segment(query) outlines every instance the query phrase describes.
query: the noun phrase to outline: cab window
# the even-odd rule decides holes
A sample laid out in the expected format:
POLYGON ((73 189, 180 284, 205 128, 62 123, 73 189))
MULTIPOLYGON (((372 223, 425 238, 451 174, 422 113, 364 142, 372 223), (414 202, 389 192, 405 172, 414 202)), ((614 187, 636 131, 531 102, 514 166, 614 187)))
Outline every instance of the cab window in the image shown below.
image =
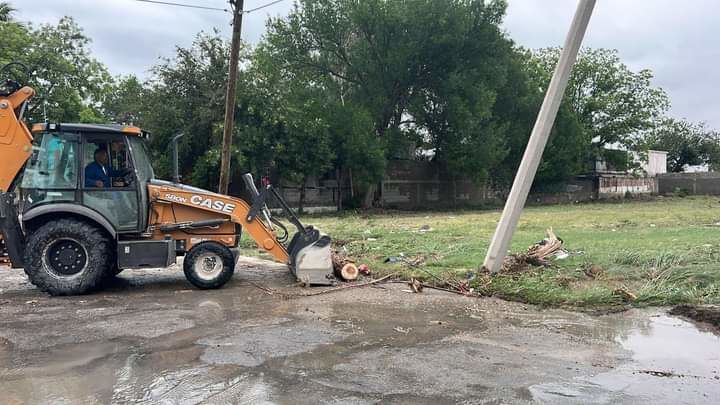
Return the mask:
POLYGON ((131 137, 129 140, 135 160, 137 175, 141 182, 146 182, 155 178, 154 173, 150 158, 150 154, 144 141, 138 137, 131 137))
POLYGON ((78 143, 76 134, 56 133, 45 133, 40 135, 40 141, 34 149, 23 176, 21 187, 27 189, 76 189, 78 180, 77 161, 78 143))
POLYGON ((128 152, 127 146, 122 138, 114 139, 109 139, 106 137, 103 139, 88 139, 85 145, 83 162, 84 172, 83 188, 100 188, 104 189, 119 188, 125 188, 130 186, 132 172, 128 152))
POLYGON ((85 139, 83 153, 82 201, 84 205, 98 212, 110 221, 119 232, 137 231, 139 218, 138 199, 134 174, 127 144, 124 138, 120 136, 116 137, 105 134, 101 135, 89 134, 85 139))

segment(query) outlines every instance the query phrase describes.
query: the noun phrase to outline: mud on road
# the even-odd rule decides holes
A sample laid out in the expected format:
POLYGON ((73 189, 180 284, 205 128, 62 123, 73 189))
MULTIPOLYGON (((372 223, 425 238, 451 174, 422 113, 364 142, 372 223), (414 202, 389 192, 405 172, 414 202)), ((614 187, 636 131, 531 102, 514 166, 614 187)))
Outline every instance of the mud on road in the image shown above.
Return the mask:
POLYGON ((312 297, 285 299, 254 287, 250 281, 274 288, 292 288, 293 280, 282 266, 257 260, 243 259, 233 280, 220 291, 192 290, 179 269, 124 272, 106 291, 82 297, 49 297, 32 288, 20 270, 0 269, 0 403, 177 403, 181 404, 214 403, 340 404, 405 403, 409 404, 476 403, 714 403, 720 396, 720 337, 681 319, 667 315, 664 309, 596 316, 559 310, 549 310, 491 299, 474 299, 428 290, 420 294, 407 293, 402 285, 388 284, 312 297))

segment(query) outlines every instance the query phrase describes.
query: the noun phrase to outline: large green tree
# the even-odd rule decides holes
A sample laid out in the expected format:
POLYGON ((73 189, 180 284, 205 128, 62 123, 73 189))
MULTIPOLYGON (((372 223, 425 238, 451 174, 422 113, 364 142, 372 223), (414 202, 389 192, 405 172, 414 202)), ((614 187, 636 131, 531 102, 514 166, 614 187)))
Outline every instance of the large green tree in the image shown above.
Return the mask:
MULTIPOLYGON (((635 72, 622 62, 616 50, 583 48, 578 56, 565 95, 568 104, 576 114, 581 124, 593 141, 595 156, 602 155, 603 146, 611 144, 620 144, 630 148, 643 132, 649 130, 666 111, 669 105, 668 97, 662 89, 652 84, 653 72, 645 68, 635 72)), ((561 48, 547 48, 533 52, 533 63, 530 67, 537 76, 545 76, 548 83, 560 54, 561 48)))
POLYGON ((36 28, 31 25, 12 22, 0 24, 0 36, 4 39, 0 43, 0 65, 12 62, 21 62, 29 68, 31 76, 28 84, 36 89, 38 95, 33 101, 28 111, 28 119, 32 122, 42 121, 46 118, 51 121, 80 121, 82 112, 99 106, 111 78, 106 68, 91 55, 89 48, 90 40, 72 18, 64 17, 56 25, 46 24, 36 28))
POLYGON ((648 133, 639 145, 644 149, 660 150, 668 152, 667 161, 667 171, 672 172, 683 172, 687 166, 706 164, 713 168, 720 166, 720 133, 707 128, 705 124, 697 124, 682 120, 665 118, 648 133))
POLYGON ((244 125, 240 130, 245 155, 252 171, 263 173, 269 171, 281 176, 283 180, 296 182, 301 188, 301 206, 304 199, 304 184, 309 176, 320 177, 334 168, 340 184, 344 173, 351 172, 355 181, 366 182, 381 176, 385 161, 381 144, 373 134, 373 124, 365 110, 345 103, 339 95, 338 83, 332 79, 320 78, 305 70, 293 70, 284 68, 284 64, 266 44, 261 44, 254 53, 251 65, 245 75, 247 79, 244 94, 248 107, 239 121, 244 125))
POLYGON ((131 125, 142 123, 142 117, 152 106, 148 105, 144 100, 147 90, 142 82, 134 75, 129 75, 122 77, 117 77, 108 88, 102 101, 102 113, 107 121, 111 122, 131 125))
MULTIPOLYGON (((165 59, 151 69, 152 75, 141 92, 133 78, 127 78, 112 90, 106 108, 120 119, 139 120, 135 122, 152 132, 151 145, 155 159, 155 164, 159 175, 166 177, 170 176, 171 163, 169 149, 171 140, 176 134, 183 133, 179 155, 182 174, 185 181, 201 187, 212 188, 218 184, 218 178, 227 69, 228 43, 216 34, 204 34, 200 33, 189 48, 178 47, 173 57, 165 59), (138 116, 128 116, 129 111, 138 101, 143 107, 138 116)), ((241 157, 238 150, 233 150, 233 171, 238 170, 241 157)))
POLYGON ((323 87, 306 81, 281 69, 264 46, 260 46, 253 54, 248 67, 243 73, 242 89, 238 97, 240 108, 237 125, 239 134, 238 147, 246 158, 246 170, 265 175, 270 174, 282 182, 292 182, 300 187, 300 210, 302 211, 305 200, 306 185, 310 177, 319 177, 330 170, 334 156, 332 148, 323 87))
POLYGON ((369 117, 374 131, 364 136, 377 138, 375 143, 383 148, 386 156, 407 156, 407 150, 422 143, 436 149, 437 157, 459 173, 482 177, 503 154, 500 136, 504 125, 491 114, 498 91, 507 80, 507 67, 512 55, 512 46, 499 27, 506 5, 504 1, 458 0, 445 1, 421 0, 342 2, 327 0, 302 0, 288 17, 271 20, 268 27, 267 41, 269 50, 284 70, 293 72, 332 91, 329 95, 343 108, 353 112, 354 117, 369 117), (469 151, 474 148, 478 149, 470 160, 469 151))
MULTIPOLYGON (((504 141, 505 154, 501 162, 492 169, 490 183, 497 189, 506 190, 510 185, 517 171, 549 83, 549 76, 538 70, 535 61, 527 50, 519 49, 509 70, 509 79, 499 92, 492 113, 501 119, 505 126, 504 132, 500 135, 504 141)), ((555 184, 584 171, 591 137, 583 128, 568 101, 564 100, 559 110, 547 144, 533 186, 542 188, 549 184, 555 184)))

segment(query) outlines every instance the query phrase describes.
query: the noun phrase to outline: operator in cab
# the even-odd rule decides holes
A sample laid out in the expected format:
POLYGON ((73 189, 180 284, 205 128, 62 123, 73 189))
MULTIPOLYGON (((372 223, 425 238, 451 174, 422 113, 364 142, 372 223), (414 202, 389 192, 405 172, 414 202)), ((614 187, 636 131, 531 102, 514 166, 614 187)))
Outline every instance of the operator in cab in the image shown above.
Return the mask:
POLYGON ((101 147, 94 151, 94 161, 85 167, 85 187, 105 188, 109 188, 113 186, 112 182, 112 178, 122 177, 127 174, 127 170, 114 170, 109 164, 109 159, 107 151, 101 147))

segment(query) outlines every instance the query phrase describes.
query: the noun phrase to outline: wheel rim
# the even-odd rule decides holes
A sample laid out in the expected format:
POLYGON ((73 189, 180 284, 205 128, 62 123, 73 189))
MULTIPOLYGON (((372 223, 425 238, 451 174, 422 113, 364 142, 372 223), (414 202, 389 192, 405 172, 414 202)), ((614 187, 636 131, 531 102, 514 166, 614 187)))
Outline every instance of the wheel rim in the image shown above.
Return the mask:
POLYGON ((201 279, 207 281, 211 281, 219 276, 223 269, 223 263, 222 259, 218 254, 207 252, 198 256, 193 266, 195 274, 201 279))
POLYGON ((76 240, 68 238, 63 238, 55 241, 46 247, 43 256, 43 261, 46 269, 50 270, 51 274, 57 277, 73 277, 83 272, 88 264, 88 253, 84 246, 76 240))

